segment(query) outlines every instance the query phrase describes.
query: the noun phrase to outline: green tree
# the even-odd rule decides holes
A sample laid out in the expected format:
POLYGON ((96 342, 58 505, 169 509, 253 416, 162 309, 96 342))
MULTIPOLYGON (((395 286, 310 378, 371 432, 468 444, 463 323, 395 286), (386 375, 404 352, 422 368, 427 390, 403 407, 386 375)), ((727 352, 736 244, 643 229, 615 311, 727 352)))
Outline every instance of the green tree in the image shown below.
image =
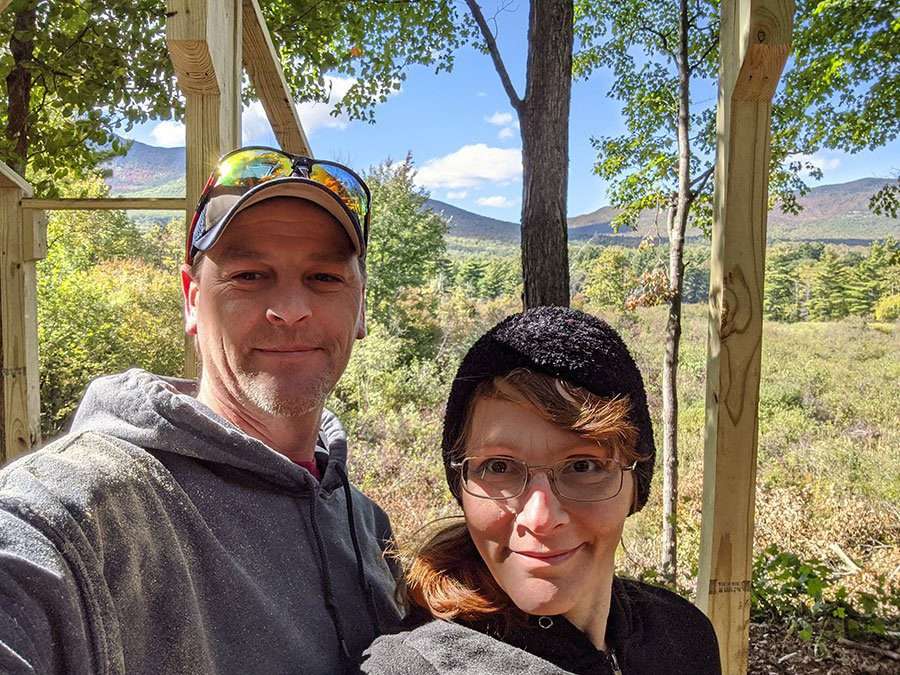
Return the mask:
POLYGON ((629 298, 636 290, 638 279, 632 267, 631 253, 628 249, 618 246, 609 246, 604 248, 595 260, 586 278, 583 290, 586 297, 597 306, 614 308, 620 311, 624 311, 629 298))
MULTIPOLYGON (((435 279, 446 251, 444 240, 448 225, 442 216, 424 207, 429 195, 414 184, 415 172, 411 157, 407 156, 403 162, 395 164, 386 162, 372 169, 366 178, 372 193, 373 211, 371 229, 371 241, 367 257, 367 307, 371 319, 386 326, 396 325, 401 332, 412 327, 414 323, 411 317, 406 321, 398 310, 398 299, 405 289, 423 286, 435 279)), ((421 317, 422 303, 412 303, 418 309, 414 314, 421 317)))
POLYGON ((833 248, 828 247, 820 261, 815 265, 813 282, 809 304, 809 319, 824 321, 839 319, 848 315, 849 311, 846 295, 848 280, 848 269, 846 263, 833 248))
POLYGON ((873 242, 866 257, 858 261, 848 269, 846 296, 848 314, 862 316, 872 316, 876 304, 880 298, 894 291, 892 280, 897 279, 900 268, 900 246, 893 238, 882 242, 873 242))
POLYGON ((766 254, 764 299, 763 308, 765 318, 778 321, 791 322, 799 320, 800 314, 799 280, 797 270, 801 259, 796 249, 789 246, 777 246, 769 249, 766 254))
MULTIPOLYGON (((83 0, 79 2, 56 2, 49 0, 14 0, 0 16, 0 41, 10 47, 0 51, 0 74, 5 80, 5 95, 0 98, 0 124, 5 130, 0 142, 0 159, 31 181, 42 196, 55 196, 60 179, 87 175, 105 159, 128 149, 115 130, 152 119, 182 118, 183 107, 165 45, 166 0, 83 0)), ((337 106, 355 118, 372 119, 373 105, 401 86, 407 65, 424 64, 448 70, 460 40, 456 7, 450 0, 422 0, 414 3, 367 0, 351 3, 325 3, 314 0, 263 0, 260 4, 282 59, 287 80, 298 100, 325 100, 330 92, 325 73, 341 73, 357 80, 337 106)), ((245 101, 253 94, 246 90, 245 101)))

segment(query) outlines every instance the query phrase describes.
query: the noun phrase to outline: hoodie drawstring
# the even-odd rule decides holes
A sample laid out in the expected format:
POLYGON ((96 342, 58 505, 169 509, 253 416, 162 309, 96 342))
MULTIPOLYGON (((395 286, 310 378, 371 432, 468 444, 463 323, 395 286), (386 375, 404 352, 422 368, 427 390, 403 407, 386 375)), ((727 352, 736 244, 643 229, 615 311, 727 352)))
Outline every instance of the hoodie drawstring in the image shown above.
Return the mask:
POLYGON ((375 631, 374 637, 378 637, 382 633, 377 608, 374 599, 374 593, 365 575, 362 553, 358 540, 352 501, 352 492, 349 481, 344 468, 340 463, 334 463, 342 483, 344 491, 351 539, 356 559, 359 585, 366 601, 367 609, 375 631))
POLYGON ((334 598, 325 546, 319 527, 317 519, 317 511, 318 491, 315 491, 310 500, 310 519, 322 569, 323 591, 325 604, 333 624, 342 654, 346 663, 350 663, 352 659, 345 638, 344 630, 334 598))

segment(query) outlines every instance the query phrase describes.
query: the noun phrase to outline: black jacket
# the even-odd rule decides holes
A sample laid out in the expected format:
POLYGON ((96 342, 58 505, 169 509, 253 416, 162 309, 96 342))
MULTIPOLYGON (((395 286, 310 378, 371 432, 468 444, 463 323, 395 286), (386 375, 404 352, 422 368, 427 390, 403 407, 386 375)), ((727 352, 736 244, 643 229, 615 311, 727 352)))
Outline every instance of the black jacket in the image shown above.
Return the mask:
POLYGON ((711 624, 705 615, 691 603, 670 591, 638 582, 615 578, 606 638, 609 652, 597 651, 587 636, 562 617, 552 617, 552 621, 533 619, 527 627, 516 631, 501 640, 467 626, 440 621, 432 621, 411 631, 379 638, 368 651, 362 668, 365 673, 392 675, 472 674, 487 675, 545 675, 582 674, 615 675, 617 666, 622 675, 721 675, 717 641, 711 624))

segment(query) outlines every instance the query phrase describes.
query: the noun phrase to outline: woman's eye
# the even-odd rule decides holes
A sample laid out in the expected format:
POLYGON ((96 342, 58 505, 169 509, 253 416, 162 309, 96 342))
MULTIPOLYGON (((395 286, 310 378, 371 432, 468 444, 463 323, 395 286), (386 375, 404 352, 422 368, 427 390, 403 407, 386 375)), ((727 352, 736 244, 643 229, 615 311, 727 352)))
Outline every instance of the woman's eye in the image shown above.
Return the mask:
POLYGON ((599 459, 583 458, 568 461, 564 470, 573 473, 598 473, 607 471, 607 463, 599 459))
POLYGON ((509 462, 506 460, 495 460, 486 461, 485 468, 488 473, 498 474, 505 473, 509 470, 509 462))

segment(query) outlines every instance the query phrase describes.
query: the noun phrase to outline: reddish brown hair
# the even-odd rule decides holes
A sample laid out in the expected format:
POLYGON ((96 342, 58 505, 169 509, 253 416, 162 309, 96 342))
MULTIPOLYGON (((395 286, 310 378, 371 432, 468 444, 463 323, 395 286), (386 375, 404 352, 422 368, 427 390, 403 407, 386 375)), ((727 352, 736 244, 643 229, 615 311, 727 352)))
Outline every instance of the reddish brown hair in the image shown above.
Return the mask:
MULTIPOLYGON (((482 625, 500 634, 526 619, 496 582, 481 557, 462 518, 454 518, 451 524, 439 520, 427 527, 421 544, 405 552, 407 560, 406 586, 403 592, 407 602, 425 609, 436 618, 482 625)), ((629 419, 630 402, 628 397, 601 398, 582 388, 552 377, 518 368, 504 376, 487 380, 479 384, 468 405, 463 433, 453 451, 454 461, 464 459, 475 406, 480 399, 494 399, 508 401, 531 408, 546 421, 574 432, 606 449, 612 457, 626 464, 644 460, 636 452, 639 430, 629 419)))

